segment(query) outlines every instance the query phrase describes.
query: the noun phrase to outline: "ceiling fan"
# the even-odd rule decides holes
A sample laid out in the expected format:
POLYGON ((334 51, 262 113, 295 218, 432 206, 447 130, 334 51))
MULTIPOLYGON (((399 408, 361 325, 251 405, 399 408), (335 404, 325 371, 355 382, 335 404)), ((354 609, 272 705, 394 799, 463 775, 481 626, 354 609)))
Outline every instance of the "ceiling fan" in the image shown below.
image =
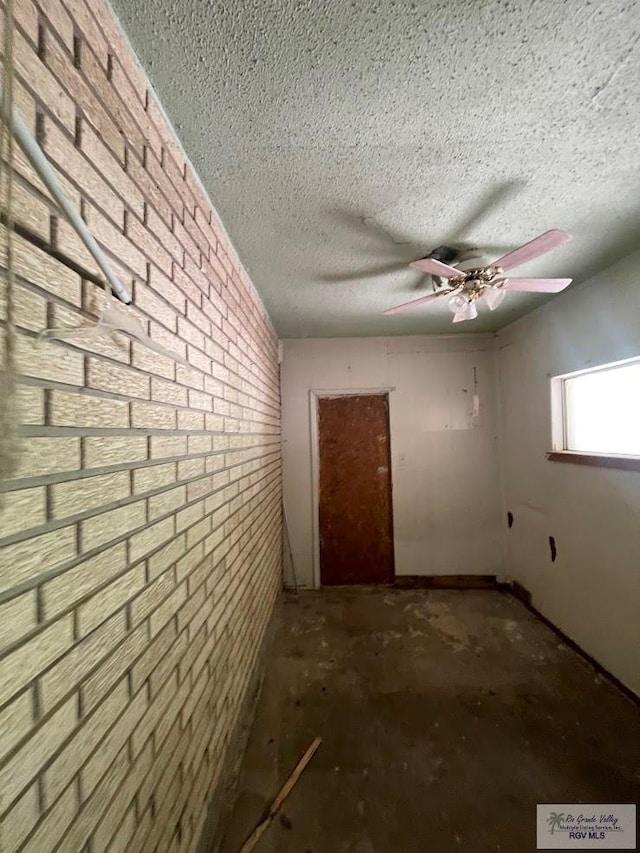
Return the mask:
POLYGON ((483 299, 491 311, 495 310, 502 302, 508 291, 543 292, 556 293, 567 287, 573 279, 520 278, 504 277, 506 272, 572 240, 571 235, 559 229, 551 229, 511 252, 486 265, 479 266, 471 261, 460 264, 460 268, 455 268, 432 256, 409 263, 411 267, 448 280, 448 284, 427 295, 383 311, 384 315, 392 315, 449 295, 448 305, 453 313, 453 323, 474 319, 478 316, 477 303, 483 299), (463 268, 469 265, 474 268, 463 268))

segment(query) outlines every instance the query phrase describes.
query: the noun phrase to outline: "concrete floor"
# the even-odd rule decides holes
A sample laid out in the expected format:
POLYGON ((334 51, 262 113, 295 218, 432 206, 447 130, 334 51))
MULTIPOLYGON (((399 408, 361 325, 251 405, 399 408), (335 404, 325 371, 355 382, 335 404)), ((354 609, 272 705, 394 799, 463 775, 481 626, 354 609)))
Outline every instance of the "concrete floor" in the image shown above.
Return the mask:
POLYGON ((489 591, 333 590, 286 595, 275 643, 242 770, 237 799, 223 846, 224 853, 237 853, 313 738, 320 734, 324 742, 258 846, 255 853, 527 853, 535 850, 535 805, 539 802, 623 803, 640 801, 640 710, 603 679, 510 595, 489 591))

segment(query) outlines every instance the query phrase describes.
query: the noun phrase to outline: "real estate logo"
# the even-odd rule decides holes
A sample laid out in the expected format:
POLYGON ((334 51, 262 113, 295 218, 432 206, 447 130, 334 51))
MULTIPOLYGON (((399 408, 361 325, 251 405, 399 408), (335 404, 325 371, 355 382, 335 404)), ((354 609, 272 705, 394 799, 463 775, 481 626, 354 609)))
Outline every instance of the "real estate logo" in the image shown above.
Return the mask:
POLYGON ((636 850, 636 804, 537 804, 537 849, 569 849, 582 850, 599 849, 636 850))

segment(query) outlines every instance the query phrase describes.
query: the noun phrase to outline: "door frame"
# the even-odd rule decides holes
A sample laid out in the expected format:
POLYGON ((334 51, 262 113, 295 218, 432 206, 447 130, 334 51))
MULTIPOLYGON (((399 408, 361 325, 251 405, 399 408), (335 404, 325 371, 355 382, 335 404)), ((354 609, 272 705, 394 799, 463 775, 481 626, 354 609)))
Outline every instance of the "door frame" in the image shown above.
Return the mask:
MULTIPOLYGON (((314 589, 321 589, 320 574, 320 544, 319 521, 319 431, 318 427, 319 405, 319 398, 350 396, 388 396, 390 404, 390 393, 396 389, 393 385, 384 387, 349 389, 310 389, 309 394, 310 416, 311 468, 312 492, 313 585, 314 589)), ((391 422, 389 405, 389 428, 390 460, 391 464, 391 422)), ((390 463, 390 478, 393 497, 393 471, 390 463)))

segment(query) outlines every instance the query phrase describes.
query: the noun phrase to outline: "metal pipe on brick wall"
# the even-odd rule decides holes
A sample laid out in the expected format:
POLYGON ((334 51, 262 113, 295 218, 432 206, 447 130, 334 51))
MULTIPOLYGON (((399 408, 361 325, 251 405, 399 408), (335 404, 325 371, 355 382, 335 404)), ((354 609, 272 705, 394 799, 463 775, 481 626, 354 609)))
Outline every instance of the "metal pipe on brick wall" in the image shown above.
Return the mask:
MULTIPOLYGON (((78 211, 68 199, 55 172, 41 148, 32 135, 18 112, 14 108, 12 116, 4 115, 4 120, 12 130, 23 151, 51 194, 74 228, 111 286, 118 299, 126 304, 130 304, 132 300, 128 291, 115 274, 105 254, 98 244, 78 211)), ((0 110, 3 103, 3 84, 0 80, 0 110)))

